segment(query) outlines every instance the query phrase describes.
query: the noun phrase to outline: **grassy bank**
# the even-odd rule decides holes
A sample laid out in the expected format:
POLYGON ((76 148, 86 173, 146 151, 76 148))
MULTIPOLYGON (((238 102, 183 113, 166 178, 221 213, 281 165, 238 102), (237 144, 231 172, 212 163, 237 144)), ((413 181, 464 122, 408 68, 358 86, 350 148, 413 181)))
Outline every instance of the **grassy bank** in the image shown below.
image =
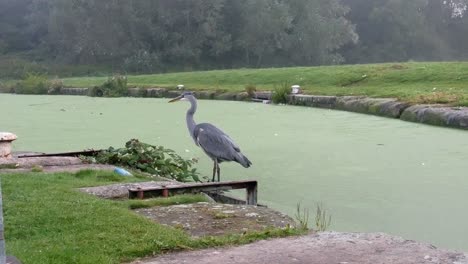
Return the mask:
MULTIPOLYGON (((450 103, 458 105, 468 105, 468 62, 434 62, 432 63, 401 63, 333 66, 256 69, 223 70, 211 71, 128 76, 129 86, 151 87, 149 86, 174 87, 178 84, 184 84, 188 89, 199 90, 243 91, 246 85, 255 85, 258 90, 270 90, 284 82, 291 84, 300 84, 307 94, 328 95, 364 95, 372 97, 395 97, 405 101, 417 103, 450 103)), ((65 85, 77 87, 87 87, 103 83, 107 79, 103 77, 84 77, 82 78, 67 78, 63 80, 65 85)))
POLYGON ((200 201, 201 196, 187 196, 161 201, 155 200, 146 202, 136 201, 116 201, 100 199, 80 192, 74 189, 79 187, 109 184, 118 181, 132 181, 143 180, 132 177, 122 177, 109 172, 84 171, 76 174, 66 173, 47 174, 43 173, 17 174, 1 174, 4 209, 5 236, 8 255, 16 255, 24 264, 59 263, 119 263, 139 257, 180 249, 207 247, 211 246, 244 243, 261 238, 293 234, 294 230, 278 230, 241 236, 234 236, 215 238, 192 239, 180 230, 156 224, 139 215, 134 214, 129 208, 137 208, 171 203, 187 203, 200 201))

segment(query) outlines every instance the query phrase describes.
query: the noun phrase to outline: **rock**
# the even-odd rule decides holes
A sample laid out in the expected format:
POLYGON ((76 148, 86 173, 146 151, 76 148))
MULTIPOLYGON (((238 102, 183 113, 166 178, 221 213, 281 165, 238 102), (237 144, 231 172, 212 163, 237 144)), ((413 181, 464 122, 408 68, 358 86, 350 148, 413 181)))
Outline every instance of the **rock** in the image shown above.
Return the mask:
POLYGON ((248 93, 246 92, 240 92, 242 93, 238 93, 236 96, 236 100, 241 101, 246 101, 250 99, 250 97, 248 93))
POLYGON ((259 99, 270 100, 271 100, 272 96, 272 92, 270 91, 256 91, 255 94, 255 98, 259 99))
POLYGON ((344 96, 342 97, 338 97, 336 103, 336 109, 362 113, 366 113, 371 114, 395 118, 399 118, 403 110, 407 108, 409 104, 397 101, 397 99, 387 98, 371 98, 355 96, 344 96))
POLYGON ((458 107, 456 108, 439 106, 427 105, 414 105, 404 110, 401 116, 402 120, 422 123, 441 126, 446 126, 464 129, 468 129, 468 107, 458 107))
POLYGON ((15 134, 8 132, 0 132, 0 158, 11 158, 11 142, 17 139, 17 137, 15 134))
POLYGON ((404 109, 408 107, 408 103, 401 102, 391 98, 372 98, 357 96, 344 96, 340 97, 334 96, 301 95, 289 95, 288 98, 290 104, 294 105, 298 105, 323 108, 344 110, 347 111, 371 114, 388 117, 399 118, 404 109))

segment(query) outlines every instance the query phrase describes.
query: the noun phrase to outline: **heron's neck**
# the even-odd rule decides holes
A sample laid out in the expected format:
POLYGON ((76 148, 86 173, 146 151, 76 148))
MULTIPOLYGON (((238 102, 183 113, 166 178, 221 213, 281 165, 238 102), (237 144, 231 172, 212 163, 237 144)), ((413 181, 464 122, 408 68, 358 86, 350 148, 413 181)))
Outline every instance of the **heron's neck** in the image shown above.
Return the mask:
POLYGON ((195 98, 191 97, 189 97, 189 101, 191 105, 190 109, 187 111, 186 116, 186 120, 188 129, 191 136, 193 137, 196 124, 193 117, 196 111, 197 107, 197 102, 195 98))

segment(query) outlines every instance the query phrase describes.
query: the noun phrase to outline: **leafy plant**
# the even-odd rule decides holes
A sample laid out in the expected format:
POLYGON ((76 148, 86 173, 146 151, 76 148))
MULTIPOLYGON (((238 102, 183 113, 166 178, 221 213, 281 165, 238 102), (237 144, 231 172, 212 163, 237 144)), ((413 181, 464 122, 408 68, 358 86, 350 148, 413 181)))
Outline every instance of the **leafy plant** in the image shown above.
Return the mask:
POLYGON ((285 82, 280 85, 275 87, 272 95, 272 99, 273 103, 278 104, 286 104, 288 101, 288 96, 290 92, 290 90, 289 85, 285 82))
POLYGON ((315 227, 317 231, 325 231, 331 224, 331 215, 327 214, 327 212, 324 208, 323 210, 323 204, 319 203, 321 204, 317 204, 315 219, 315 227))
POLYGON ((99 153, 94 157, 84 157, 83 159, 89 162, 107 164, 113 164, 125 166, 160 176, 173 178, 179 181, 201 181, 198 172, 192 166, 196 163, 195 159, 186 160, 176 154, 173 150, 165 148, 161 146, 155 146, 143 143, 136 139, 132 139, 126 143, 124 148, 116 149, 112 147, 99 153))

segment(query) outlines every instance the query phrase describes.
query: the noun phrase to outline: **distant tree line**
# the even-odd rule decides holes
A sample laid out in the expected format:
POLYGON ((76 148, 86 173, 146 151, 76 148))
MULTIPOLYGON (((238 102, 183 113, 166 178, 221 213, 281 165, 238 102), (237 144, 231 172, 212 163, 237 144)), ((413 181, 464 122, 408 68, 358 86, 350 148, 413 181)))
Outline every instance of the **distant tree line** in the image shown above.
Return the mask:
POLYGON ((119 70, 142 73, 175 70, 215 69, 224 68, 316 65, 417 60, 450 60, 467 58, 468 31, 467 0, 254 0, 208 0, 198 1, 176 0, 0 0, 0 55, 16 55, 26 57, 32 60, 66 64, 106 65, 119 70))
POLYGON ((467 0, 343 0, 351 10, 345 17, 356 25, 356 32, 359 36, 359 41, 355 44, 348 44, 341 48, 339 53, 346 58, 346 63, 365 63, 395 61, 422 60, 468 60, 468 29, 467 0))

